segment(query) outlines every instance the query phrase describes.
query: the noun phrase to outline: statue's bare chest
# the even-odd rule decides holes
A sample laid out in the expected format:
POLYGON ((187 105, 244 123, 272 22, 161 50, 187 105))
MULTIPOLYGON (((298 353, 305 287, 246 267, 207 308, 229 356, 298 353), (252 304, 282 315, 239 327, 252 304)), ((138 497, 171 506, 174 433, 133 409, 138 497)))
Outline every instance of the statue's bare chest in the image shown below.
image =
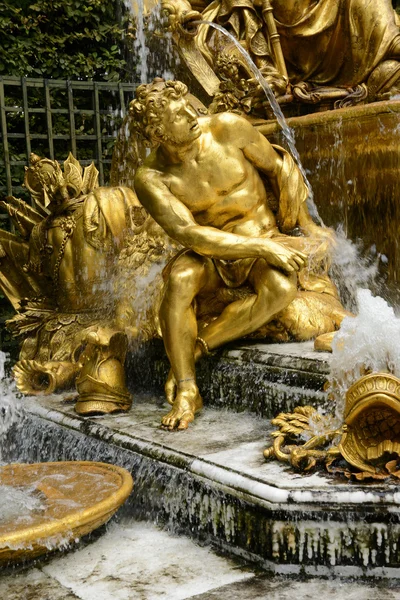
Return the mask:
POLYGON ((214 142, 207 147, 207 151, 199 154, 196 158, 190 159, 169 169, 168 184, 172 193, 184 203, 194 213, 206 210, 216 203, 222 202, 244 184, 246 180, 247 172, 249 166, 241 150, 237 148, 228 148, 218 143, 214 142))

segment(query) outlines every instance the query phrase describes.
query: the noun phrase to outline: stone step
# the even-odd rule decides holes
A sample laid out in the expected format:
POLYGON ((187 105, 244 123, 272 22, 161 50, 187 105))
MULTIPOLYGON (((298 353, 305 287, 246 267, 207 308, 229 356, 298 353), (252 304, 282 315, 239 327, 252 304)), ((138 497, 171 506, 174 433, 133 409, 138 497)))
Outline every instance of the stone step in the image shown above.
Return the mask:
MULTIPOLYGON (((247 341, 221 350, 202 360, 197 367, 198 384, 206 404, 239 412, 248 411, 264 417, 271 418, 281 411, 290 412, 295 406, 309 404, 324 407, 327 403, 326 394, 322 391, 329 372, 330 354, 313 351, 313 342, 274 344, 247 341)), ((161 394, 169 369, 169 364, 164 351, 162 343, 158 341, 144 347, 129 358, 127 368, 130 386, 134 394, 145 391, 161 394)))
POLYGON ((355 484, 323 474, 299 475, 283 464, 265 461, 262 454, 267 442, 269 421, 253 415, 206 407, 186 432, 170 432, 159 429, 160 418, 168 408, 159 398, 138 397, 129 414, 85 419, 74 414, 73 403, 54 397, 24 398, 25 419, 8 433, 6 461, 77 460, 98 460, 123 465, 131 470, 135 481, 134 494, 125 509, 130 516, 155 521, 174 530, 215 545, 233 555, 240 556, 276 573, 304 574, 310 576, 362 576, 400 578, 400 496, 397 485, 391 483, 355 484))
POLYGON ((71 552, 53 555, 44 561, 36 561, 32 568, 2 573, 0 580, 0 597, 7 600, 199 600, 288 600, 295 598, 306 600, 311 598, 324 597, 334 600, 395 600, 399 591, 398 582, 375 582, 314 579, 300 580, 283 576, 257 575, 247 566, 238 561, 220 555, 185 538, 161 530, 152 524, 117 518, 106 527, 100 535, 91 536, 90 543, 82 542, 71 552))

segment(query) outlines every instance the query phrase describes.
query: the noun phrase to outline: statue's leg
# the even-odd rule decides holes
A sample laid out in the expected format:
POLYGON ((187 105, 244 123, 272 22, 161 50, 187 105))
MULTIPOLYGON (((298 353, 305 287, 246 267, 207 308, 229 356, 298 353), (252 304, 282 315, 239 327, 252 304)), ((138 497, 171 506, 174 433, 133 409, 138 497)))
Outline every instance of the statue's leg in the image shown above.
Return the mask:
POLYGON ((165 348, 175 377, 176 385, 175 397, 172 404, 172 409, 162 420, 162 425, 170 429, 186 429, 188 425, 194 418, 194 413, 202 407, 202 401, 195 379, 195 351, 197 332, 197 323, 193 303, 198 294, 216 289, 220 285, 221 281, 211 260, 192 253, 187 253, 178 258, 172 268, 167 282, 164 296, 160 309, 160 322, 165 348))
POLYGON ((297 290, 297 273, 289 275, 268 265, 264 259, 258 259, 251 270, 248 280, 253 288, 255 293, 245 299, 235 301, 227 306, 218 318, 209 325, 201 332, 201 336, 206 342, 211 350, 234 340, 238 339, 255 331, 267 323, 282 310, 295 298, 297 290))

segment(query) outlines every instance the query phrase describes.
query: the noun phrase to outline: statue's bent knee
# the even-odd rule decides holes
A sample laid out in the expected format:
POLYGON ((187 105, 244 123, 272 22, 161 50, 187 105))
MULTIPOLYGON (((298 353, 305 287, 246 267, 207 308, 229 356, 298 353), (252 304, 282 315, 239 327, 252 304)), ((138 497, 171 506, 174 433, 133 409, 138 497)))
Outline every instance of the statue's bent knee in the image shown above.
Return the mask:
POLYGON ((204 267, 196 264, 196 265, 177 266, 171 270, 168 280, 167 286, 168 292, 176 293, 180 296, 188 294, 193 290, 197 290, 199 286, 201 277, 204 271, 204 267))

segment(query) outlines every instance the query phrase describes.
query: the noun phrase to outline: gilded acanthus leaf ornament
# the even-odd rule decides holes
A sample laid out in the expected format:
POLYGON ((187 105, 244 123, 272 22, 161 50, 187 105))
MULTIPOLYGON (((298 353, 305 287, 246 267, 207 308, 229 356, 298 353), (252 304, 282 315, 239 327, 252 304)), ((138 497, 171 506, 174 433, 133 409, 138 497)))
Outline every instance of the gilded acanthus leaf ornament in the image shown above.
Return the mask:
POLYGON ((279 429, 271 433, 273 444, 264 451, 265 458, 289 463, 295 469, 306 472, 321 464, 330 472, 343 474, 347 477, 358 480, 369 479, 385 479, 391 477, 400 478, 400 379, 389 373, 370 373, 362 377, 351 386, 346 393, 343 422, 340 426, 334 425, 336 416, 329 414, 323 415, 311 406, 297 407, 293 413, 281 413, 270 422, 279 429))

